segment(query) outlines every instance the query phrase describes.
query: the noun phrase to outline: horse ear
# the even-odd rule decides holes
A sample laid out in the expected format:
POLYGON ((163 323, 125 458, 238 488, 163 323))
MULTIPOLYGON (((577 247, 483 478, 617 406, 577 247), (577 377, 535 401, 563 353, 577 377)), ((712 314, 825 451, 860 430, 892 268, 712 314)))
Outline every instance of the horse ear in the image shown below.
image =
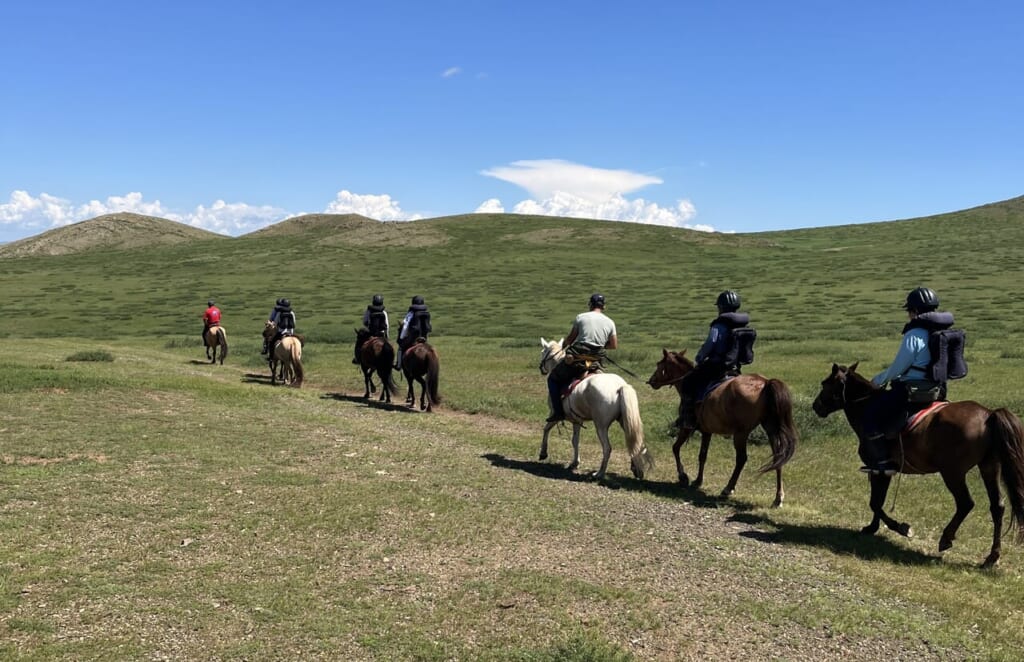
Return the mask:
POLYGON ((663 348, 663 358, 668 358, 668 350, 665 348, 663 348))
POLYGON ((558 341, 558 346, 561 347, 563 346, 564 341, 564 337, 558 341))
POLYGON ((546 347, 548 343, 547 342, 543 337, 540 337, 540 340, 542 347, 546 347))
POLYGON ((833 363, 832 366, 832 374, 834 375, 839 372, 840 368, 839 364, 833 363))
POLYGON ((854 372, 855 372, 859 364, 859 361, 854 363, 849 367, 849 372, 853 373, 854 372))
POLYGON ((677 353, 678 357, 682 358, 683 357, 685 356, 687 350, 685 349, 684 349, 677 353))

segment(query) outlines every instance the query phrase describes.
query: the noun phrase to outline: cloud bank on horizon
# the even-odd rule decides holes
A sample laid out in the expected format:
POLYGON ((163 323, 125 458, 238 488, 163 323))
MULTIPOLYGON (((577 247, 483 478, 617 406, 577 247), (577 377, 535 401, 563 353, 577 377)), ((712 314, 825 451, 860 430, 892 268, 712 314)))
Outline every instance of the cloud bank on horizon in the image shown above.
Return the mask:
MULTIPOLYGON (((641 198, 627 199, 626 195, 645 187, 663 183, 659 177, 622 170, 602 169, 561 160, 522 160, 485 170, 480 174, 513 184, 525 190, 530 197, 515 204, 508 211, 498 197, 481 202, 473 213, 505 213, 586 218, 672 226, 714 232, 711 226, 689 224, 697 212, 690 200, 680 200, 671 208, 641 198)), ((169 208, 158 200, 147 200, 140 191, 79 204, 47 193, 34 196, 23 190, 14 190, 6 203, 0 203, 0 225, 36 232, 67 225, 109 213, 128 212, 164 218, 229 236, 241 235, 305 212, 293 212, 279 207, 218 200, 207 206, 201 204, 191 211, 183 212, 169 208)), ((343 189, 322 209, 322 213, 343 214, 352 213, 383 221, 410 221, 424 218, 423 214, 404 211, 398 201, 386 194, 359 194, 343 189)))

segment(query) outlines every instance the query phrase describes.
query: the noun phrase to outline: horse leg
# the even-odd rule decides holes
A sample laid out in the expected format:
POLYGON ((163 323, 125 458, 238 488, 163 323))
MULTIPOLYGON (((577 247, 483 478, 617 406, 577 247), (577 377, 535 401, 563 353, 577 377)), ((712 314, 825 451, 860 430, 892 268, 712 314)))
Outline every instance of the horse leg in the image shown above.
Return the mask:
POLYGON ((596 480, 601 480, 605 477, 606 471, 610 458, 612 448, 609 437, 608 425, 595 421, 595 430, 602 447, 603 456, 599 470, 591 475, 596 480))
POLYGON ((425 379, 421 378, 417 378, 417 382, 419 383, 421 388, 420 407, 421 411, 426 409, 426 391, 427 387, 425 379))
POLYGON ((952 518, 945 528, 939 542, 939 551, 943 552, 952 547, 957 532, 961 524, 974 506, 974 502, 970 495, 966 482, 966 476, 962 474, 958 475, 951 475, 943 472, 941 477, 954 498, 956 506, 956 510, 952 518))
POLYGON ((676 465, 678 480, 683 487, 688 487, 690 483, 689 479, 685 471, 680 458, 680 451, 681 447, 687 440, 694 430, 684 427, 679 429, 675 443, 673 445, 673 452, 676 465))
MULTIPOLYGON (((748 432, 738 432, 733 435, 733 441, 735 452, 735 463, 734 470, 726 486, 721 493, 722 498, 730 496, 734 493, 740 474, 746 463, 748 458, 747 447, 748 432)), ((702 439, 702 452, 704 449, 704 444, 702 439)), ((703 461, 701 468, 703 470, 703 461)))
POLYGON ((579 446, 581 425, 573 422, 573 430, 571 443, 573 454, 572 460, 567 468, 571 471, 575 471, 578 469, 580 462, 579 446))
POLYGON ((554 422, 547 422, 543 430, 542 442, 539 454, 539 460, 542 461, 548 459, 548 439, 550 430, 558 423, 554 422))
POLYGON ((415 380, 411 375, 407 374, 405 375, 408 386, 406 401, 406 406, 410 407, 414 406, 415 400, 414 384, 415 380))
POLYGON ((909 524, 899 522, 887 515, 884 511, 884 504, 891 481, 891 477, 883 474, 872 474, 869 478, 871 489, 871 494, 869 504, 873 514, 873 518, 870 524, 860 531, 866 534, 873 534, 877 532, 880 522, 884 523, 889 529, 907 537, 912 537, 913 533, 909 524))
POLYGON ((703 484, 705 467, 712 434, 701 432, 701 445, 699 451, 698 460, 699 464, 698 469, 698 474, 691 487, 698 488, 703 484))
POLYGON ((1001 552, 1001 536, 1005 509, 1000 492, 998 483, 999 475, 999 466, 992 463, 983 463, 978 467, 986 488, 990 503, 990 511, 993 523, 993 540, 992 547, 988 556, 982 564, 983 568, 993 567, 998 562, 1001 552))
POLYGON ((362 397, 367 400, 370 396, 371 390, 371 384, 369 374, 366 369, 362 369, 364 377, 364 394, 362 397))
POLYGON ((785 497, 781 468, 775 470, 777 476, 776 487, 776 496, 772 506, 774 509, 782 506, 785 497))

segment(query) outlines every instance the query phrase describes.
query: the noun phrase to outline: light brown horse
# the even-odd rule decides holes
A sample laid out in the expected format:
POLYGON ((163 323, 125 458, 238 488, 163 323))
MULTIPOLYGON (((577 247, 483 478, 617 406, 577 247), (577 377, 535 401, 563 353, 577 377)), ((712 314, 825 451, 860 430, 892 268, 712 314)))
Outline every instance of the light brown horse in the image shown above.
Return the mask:
POLYGON ((221 366, 228 353, 228 345, 226 337, 226 330, 218 324, 207 328, 203 335, 207 358, 212 364, 217 362, 217 352, 218 346, 221 350, 220 359, 221 366))
MULTIPOLYGON (((793 420, 790 390, 780 379, 769 379, 757 374, 735 376, 708 394, 697 408, 697 422, 702 435, 699 456, 698 474, 691 487, 698 487, 702 485, 710 441, 713 434, 732 435, 736 456, 734 471, 720 495, 728 496, 734 493, 739 476, 747 461, 747 441, 751 432, 760 425, 771 443, 772 459, 758 470, 762 473, 775 469, 777 480, 774 508, 781 506, 785 497, 781 468, 793 457, 798 437, 793 420)), ((685 351, 674 352, 663 349, 663 355, 647 383, 655 389, 674 384, 682 399, 683 392, 681 384, 683 377, 694 369, 694 365, 685 355, 685 351)), ((684 486, 691 485, 680 459, 680 448, 689 438, 694 430, 681 427, 673 447, 679 481, 684 486)))
MULTIPOLYGON (((974 466, 978 467, 988 495, 993 526, 993 543, 982 567, 991 567, 998 562, 1001 551, 1002 522, 1005 510, 999 488, 1000 476, 1007 491, 1011 510, 1010 526, 1019 542, 1024 538, 1024 429, 1018 417, 1004 408, 991 410, 973 401, 958 401, 929 413, 909 431, 900 434, 900 443, 892 443, 891 457, 905 474, 940 473, 956 504, 956 512, 943 531, 939 544, 940 553, 951 547, 961 524, 974 506, 966 481, 966 475, 974 466)), ((855 432, 861 430, 867 404, 880 389, 856 371, 858 363, 847 367, 833 364, 831 374, 821 383, 821 390, 813 404, 814 411, 822 418, 842 409, 855 432)), ((872 522, 861 530, 867 534, 877 533, 881 521, 890 529, 908 537, 913 534, 909 524, 898 522, 884 512, 884 502, 892 477, 880 474, 870 476, 872 522)))
POLYGON ((379 399, 387 403, 391 403, 391 395, 398 395, 398 389, 392 375, 395 355, 393 346, 385 338, 372 336, 367 328, 356 329, 361 372, 363 373, 365 389, 363 398, 368 399, 376 389, 372 376, 375 370, 382 383, 382 391, 379 399))
POLYGON ((418 339, 415 343, 406 350, 402 358, 402 372, 408 384, 406 404, 412 408, 415 404, 414 381, 419 383, 421 387, 420 409, 431 413, 433 405, 440 404, 441 400, 438 390, 440 362, 439 357, 435 349, 423 339, 418 339))
MULTIPOLYGON (((302 337, 289 335, 278 340, 271 349, 270 354, 271 383, 275 385, 278 380, 300 389, 304 379, 304 372, 301 360, 302 348, 302 337)), ((277 327, 274 322, 268 321, 262 335, 268 340, 273 339, 277 331, 277 327)))

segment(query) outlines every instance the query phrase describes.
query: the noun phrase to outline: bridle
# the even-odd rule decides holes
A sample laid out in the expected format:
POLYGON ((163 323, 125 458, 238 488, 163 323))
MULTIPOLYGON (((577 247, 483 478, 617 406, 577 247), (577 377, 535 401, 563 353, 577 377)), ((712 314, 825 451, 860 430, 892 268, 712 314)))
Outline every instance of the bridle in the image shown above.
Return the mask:
POLYGON ((557 350, 554 349, 554 344, 550 346, 546 347, 541 357, 538 368, 542 375, 547 374, 545 368, 545 364, 559 353, 564 353, 564 349, 560 348, 557 350))

